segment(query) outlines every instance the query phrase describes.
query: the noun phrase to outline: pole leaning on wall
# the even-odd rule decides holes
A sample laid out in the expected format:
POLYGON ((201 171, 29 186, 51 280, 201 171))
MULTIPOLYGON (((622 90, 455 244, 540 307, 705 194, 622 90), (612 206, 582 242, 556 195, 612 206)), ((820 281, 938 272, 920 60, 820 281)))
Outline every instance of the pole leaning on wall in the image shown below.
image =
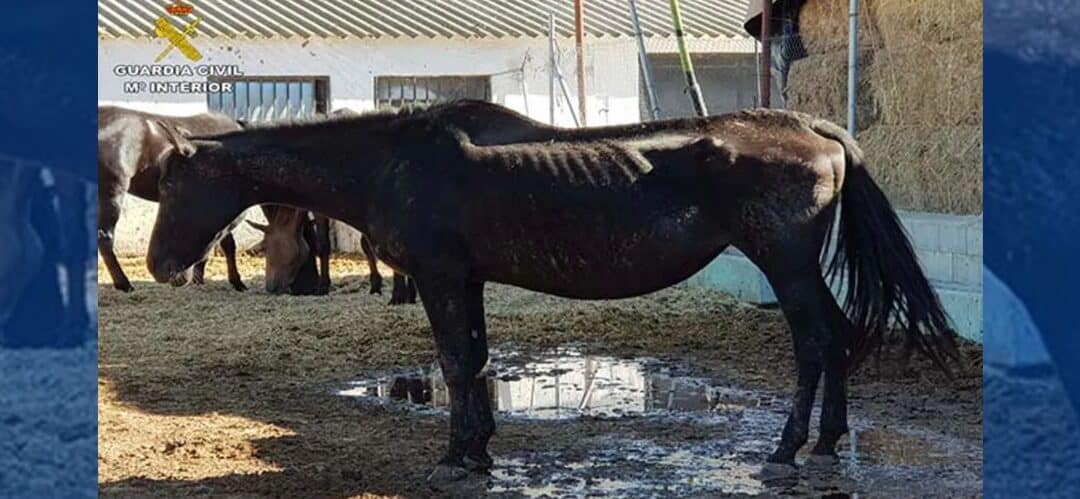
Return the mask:
POLYGON ((849 19, 848 94, 848 104, 847 129, 850 135, 856 136, 858 68, 858 0, 850 0, 849 19))
POLYGON ((578 110, 580 114, 580 122, 581 126, 585 126, 587 122, 586 102, 587 100, 584 47, 584 0, 575 0, 575 37, 577 65, 576 65, 578 92, 578 110))
POLYGON ((558 48, 555 37, 556 36, 553 12, 549 14, 549 45, 550 55, 549 78, 550 114, 551 124, 555 126, 556 96, 556 83, 566 103, 574 123, 578 127, 582 126, 577 114, 574 109, 573 99, 572 99, 564 77, 559 66, 558 55, 558 48))
POLYGON ((708 113, 702 96, 700 87, 695 76, 691 59, 686 44, 679 4, 678 0, 670 0, 670 6, 675 32, 681 65, 684 72, 691 101, 698 116, 706 116, 708 113))
POLYGON ((549 117, 551 125, 555 125, 556 105, 556 71, 557 67, 556 56, 555 33, 554 13, 549 13, 549 30, 549 56, 548 60, 549 78, 549 117))
POLYGON ((651 65, 643 41, 643 35, 637 10, 635 0, 629 0, 631 21, 634 28, 634 32, 638 48, 638 55, 642 79, 645 85, 646 93, 650 115, 653 120, 659 119, 660 113, 660 109, 658 100, 653 83, 651 65))

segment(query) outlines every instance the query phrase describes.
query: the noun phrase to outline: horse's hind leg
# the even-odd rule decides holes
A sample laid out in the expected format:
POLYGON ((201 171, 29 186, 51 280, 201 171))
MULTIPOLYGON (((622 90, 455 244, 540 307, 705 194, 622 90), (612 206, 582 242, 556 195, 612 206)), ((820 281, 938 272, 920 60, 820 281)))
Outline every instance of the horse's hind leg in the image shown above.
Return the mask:
MULTIPOLYGON (((774 245, 766 256, 747 252, 765 273, 775 293, 792 333, 797 371, 797 386, 790 413, 781 435, 781 440, 776 450, 768 459, 768 463, 785 465, 787 470, 793 469, 795 454, 808 441, 810 418, 817 387, 823 370, 834 372, 830 380, 835 382, 836 368, 839 364, 846 364, 846 357, 839 357, 829 348, 838 344, 834 336, 847 334, 844 329, 836 327, 834 311, 836 303, 823 277, 817 257, 821 244, 774 245)), ((847 415, 845 410, 837 410, 838 405, 846 401, 842 395, 843 386, 834 383, 829 391, 831 406, 829 416, 831 433, 840 430, 837 418, 847 415)))
POLYGON ((201 285, 205 284, 205 268, 207 264, 207 260, 202 260, 194 265, 192 268, 192 284, 197 285, 201 285))
POLYGON ((134 291, 134 288, 128 279, 119 263, 114 251, 115 235, 115 228, 123 208, 124 195, 126 191, 126 185, 115 185, 110 187, 108 182, 103 180, 99 185, 98 236, 98 249, 113 282, 114 287, 120 291, 129 292, 134 291))
POLYGON ((320 215, 315 215, 315 240, 316 238, 315 250, 320 263, 319 272, 319 280, 316 294, 321 295, 328 294, 331 286, 330 269, 331 246, 330 241, 330 223, 327 217, 320 215))
POLYGON ((396 305, 410 303, 415 303, 416 290, 410 278, 405 275, 395 271, 392 280, 392 288, 390 305, 396 305))
MULTIPOLYGON (((228 280, 235 290, 243 292, 247 290, 246 286, 243 282, 237 267, 236 254, 236 244, 233 236, 231 231, 222 238, 219 244, 225 256, 227 265, 228 280)), ((205 261, 201 264, 205 265, 205 261)))
POLYGON ((848 350, 853 326, 833 299, 825 306, 830 319, 831 331, 824 353, 824 390, 820 420, 820 433, 817 441, 811 452, 810 460, 828 464, 837 461, 835 447, 840 438, 849 431, 847 420, 847 400, 848 350))
POLYGON ((417 299, 417 291, 415 281, 410 277, 406 277, 405 283, 406 285, 406 301, 411 304, 415 304, 417 299))
POLYGON ((382 290, 382 277, 378 269, 378 260, 373 246, 370 240, 367 236, 362 234, 360 241, 361 248, 364 254, 369 267, 370 285, 370 294, 381 294, 382 290))

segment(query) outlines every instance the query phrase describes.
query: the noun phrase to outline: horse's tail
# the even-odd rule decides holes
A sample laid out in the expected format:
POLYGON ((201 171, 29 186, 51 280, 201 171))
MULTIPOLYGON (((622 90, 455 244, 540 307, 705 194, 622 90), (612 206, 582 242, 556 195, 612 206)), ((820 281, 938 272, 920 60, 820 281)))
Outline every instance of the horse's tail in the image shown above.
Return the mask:
POLYGON ((865 166, 862 152, 851 135, 835 124, 822 120, 812 122, 813 130, 823 136, 841 143, 845 151, 845 166, 836 249, 827 267, 827 274, 833 279, 842 272, 846 278, 845 312, 854 325, 849 367, 853 370, 880 344, 891 325, 903 331, 905 346, 917 348, 947 374, 951 373, 949 362, 959 360, 954 331, 950 326, 942 305, 919 265, 916 255, 896 213, 885 195, 872 179, 865 166))

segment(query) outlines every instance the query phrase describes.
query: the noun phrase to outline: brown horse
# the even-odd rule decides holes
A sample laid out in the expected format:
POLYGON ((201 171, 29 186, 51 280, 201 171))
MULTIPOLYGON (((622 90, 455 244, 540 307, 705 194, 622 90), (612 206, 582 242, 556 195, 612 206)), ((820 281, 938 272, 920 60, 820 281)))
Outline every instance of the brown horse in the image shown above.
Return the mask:
MULTIPOLYGON (((116 288, 123 291, 133 291, 133 287, 120 266, 114 251, 114 230, 121 213, 124 195, 129 193, 150 201, 159 201, 158 182, 160 174, 159 160, 168 154, 172 144, 164 136, 165 125, 184 134, 211 134, 239 130, 242 126, 227 116, 211 113, 182 117, 170 117, 110 106, 100 106, 99 111, 98 157, 99 223, 98 246, 116 288)), ((289 292, 295 294, 325 294, 329 289, 329 271, 328 221, 323 217, 316 218, 315 246, 310 246, 304 241, 299 220, 308 213, 287 208, 292 214, 281 214, 279 210, 264 208, 264 213, 270 222, 271 250, 267 252, 267 289, 271 292, 289 292), (322 262, 322 276, 310 275, 310 267, 302 274, 301 269, 314 266, 314 255, 307 249, 315 247, 322 262), (282 281, 282 276, 303 276, 300 282, 282 281)), ((239 292, 246 289, 237 269, 235 260, 236 246, 230 230, 219 242, 227 262, 229 283, 239 292)), ((173 283, 178 286, 190 280, 202 284, 205 265, 204 259, 193 267, 192 272, 181 275, 173 283)))
MULTIPOLYGON (((128 193, 150 201, 159 201, 158 180, 160 173, 160 159, 166 156, 172 146, 156 122, 166 122, 186 134, 211 134, 239 130, 240 126, 229 117, 212 113, 183 117, 161 116, 113 106, 99 106, 98 111, 98 159, 99 223, 98 246, 116 289, 127 292, 135 290, 118 262, 114 249, 114 234, 123 206, 124 196, 128 193)), ((235 242, 230 231, 220 243, 227 260, 229 281, 239 292, 246 289, 236 268, 235 255, 236 249, 235 242)), ((194 272, 179 276, 173 283, 178 286, 192 279, 201 283, 206 260, 195 266, 194 272)))
POLYGON ((322 216, 313 216, 310 212, 285 206, 263 205, 262 209, 269 223, 263 224, 247 220, 248 224, 264 234, 266 290, 273 295, 287 293, 296 295, 328 293, 330 288, 329 265, 330 248, 329 239, 329 220, 322 216), (314 259, 310 255, 317 255, 320 262, 320 268, 316 269, 314 259))
POLYGON ((769 110, 590 129, 556 129, 487 103, 462 102, 400 112, 244 131, 191 140, 175 133, 176 151, 166 163, 162 179, 163 200, 152 235, 148 262, 156 280, 166 281, 196 262, 243 209, 259 203, 278 203, 311 209, 351 224, 378 242, 379 258, 414 278, 432 329, 451 399, 449 448, 430 479, 451 480, 493 465, 486 448, 495 426, 482 369, 488 357, 483 291, 485 282, 497 282, 575 299, 611 299, 643 295, 686 280, 732 244, 744 253, 767 275, 791 330, 797 366, 797 390, 778 446, 767 462, 790 471, 797 451, 808 441, 811 410, 821 375, 825 381, 818 441, 810 452, 815 459, 834 460, 837 440, 848 431, 846 377, 892 328, 944 369, 957 358, 955 336, 890 203, 869 175, 856 142, 837 125, 797 113, 769 110), (837 305, 824 276, 821 261, 842 198, 836 249, 826 271, 846 278, 846 310, 837 305), (482 137, 456 126, 463 115, 487 126, 482 137), (529 130, 505 129, 499 123, 508 120, 527 123, 529 130), (203 217, 188 216, 198 206, 203 217))

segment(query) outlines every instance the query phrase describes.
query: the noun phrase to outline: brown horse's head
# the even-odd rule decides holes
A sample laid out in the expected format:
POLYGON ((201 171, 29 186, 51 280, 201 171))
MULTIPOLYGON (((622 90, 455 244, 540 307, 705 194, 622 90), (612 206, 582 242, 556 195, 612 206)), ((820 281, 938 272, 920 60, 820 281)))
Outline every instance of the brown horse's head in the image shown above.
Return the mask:
POLYGON ((290 292, 297 277, 311 255, 311 248, 304 236, 305 225, 309 223, 307 211, 287 207, 267 205, 263 207, 269 223, 265 225, 248 220, 248 224, 264 233, 266 258, 265 270, 267 291, 272 294, 281 294, 290 292))
POLYGON ((245 191, 229 182, 228 170, 235 164, 235 159, 222 150, 220 142, 212 141, 191 140, 169 125, 159 122, 169 140, 168 150, 162 153, 162 170, 159 182, 159 209, 151 237, 147 260, 148 269, 158 282, 183 283, 193 265, 205 259, 214 245, 231 230, 233 223, 251 203, 244 197, 245 191))

